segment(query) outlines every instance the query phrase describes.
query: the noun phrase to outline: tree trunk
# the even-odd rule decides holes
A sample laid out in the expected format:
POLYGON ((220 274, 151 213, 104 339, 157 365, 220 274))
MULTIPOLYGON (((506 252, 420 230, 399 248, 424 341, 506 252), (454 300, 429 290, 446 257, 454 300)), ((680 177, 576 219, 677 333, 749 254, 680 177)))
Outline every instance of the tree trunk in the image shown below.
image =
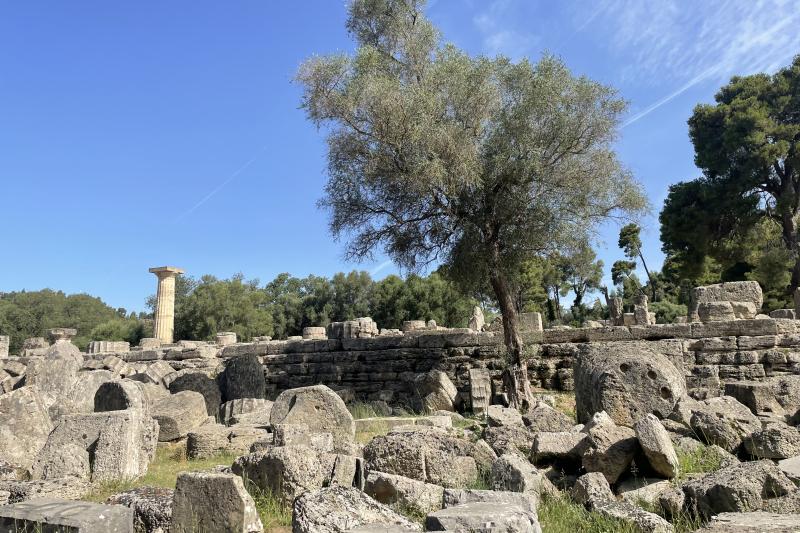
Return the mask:
POLYGON ((800 247, 798 244, 798 228, 793 216, 789 213, 785 213, 782 217, 782 227, 783 239, 787 248, 791 253, 794 259, 794 263, 791 272, 791 278, 789 294, 793 295, 795 290, 800 286, 800 247))
POLYGON ((654 303, 656 300, 656 285, 654 279, 649 270, 644 259, 643 255, 641 251, 639 251, 639 257, 641 261, 651 286, 652 300, 654 303))
POLYGON ((533 396, 528 379, 527 366, 522 357, 523 342, 519 330, 518 315, 515 308, 512 295, 505 276, 500 269, 499 250, 495 245, 493 252, 493 258, 490 279, 502 316, 504 341, 509 357, 509 364, 503 373, 503 381, 509 400, 509 406, 515 408, 521 412, 527 412, 533 403, 533 396))

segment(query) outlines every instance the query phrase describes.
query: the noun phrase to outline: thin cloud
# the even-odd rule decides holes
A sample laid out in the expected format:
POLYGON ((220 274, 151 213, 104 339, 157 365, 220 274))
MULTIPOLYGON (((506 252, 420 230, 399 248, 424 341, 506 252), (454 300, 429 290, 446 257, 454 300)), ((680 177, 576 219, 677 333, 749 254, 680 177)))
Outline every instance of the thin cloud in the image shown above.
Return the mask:
POLYGON ((390 260, 386 260, 374 268, 370 273, 371 276, 375 277, 378 273, 392 265, 392 261, 390 260))
POLYGON ((249 167, 259 158, 262 153, 269 146, 266 144, 255 153, 255 155, 246 162, 204 197, 190 208, 176 218, 176 222, 182 220, 204 204, 249 167))

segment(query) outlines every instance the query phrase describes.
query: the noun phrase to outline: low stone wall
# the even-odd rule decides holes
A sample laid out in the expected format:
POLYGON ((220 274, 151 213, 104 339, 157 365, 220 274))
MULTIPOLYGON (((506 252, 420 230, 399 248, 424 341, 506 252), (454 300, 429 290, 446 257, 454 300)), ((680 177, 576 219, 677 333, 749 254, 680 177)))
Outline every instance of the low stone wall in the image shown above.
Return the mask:
MULTIPOLYGON (((468 403, 470 390, 469 373, 470 368, 486 368, 491 376, 495 392, 502 392, 501 374, 505 364, 502 334, 461 329, 410 331, 404 334, 348 339, 303 339, 232 344, 222 347, 196 343, 183 343, 151 350, 134 350, 112 354, 141 371, 158 361, 164 361, 176 370, 201 369, 213 375, 221 370, 225 359, 243 355, 256 355, 264 366, 268 397, 274 397, 285 389, 321 383, 336 388, 349 388, 359 399, 401 402, 411 394, 414 375, 434 369, 446 372, 458 389, 463 400, 468 403)), ((686 374, 688 387, 695 397, 719 395, 727 383, 800 373, 800 321, 788 319, 752 319, 720 322, 544 330, 525 335, 529 376, 533 386, 551 390, 573 390, 573 361, 582 343, 603 343, 611 350, 635 345, 664 355, 686 374)), ((92 356, 99 364, 111 354, 97 354, 92 356)))

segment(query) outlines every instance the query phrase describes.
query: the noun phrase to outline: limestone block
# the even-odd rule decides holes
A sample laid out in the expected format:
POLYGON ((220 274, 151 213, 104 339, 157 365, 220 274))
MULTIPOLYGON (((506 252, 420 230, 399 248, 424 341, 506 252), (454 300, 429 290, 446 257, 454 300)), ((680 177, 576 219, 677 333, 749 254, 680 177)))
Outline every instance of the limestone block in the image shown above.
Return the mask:
POLYGON ((755 308, 756 312, 760 309, 763 303, 763 294, 760 285, 755 281, 741 281, 739 282, 729 282, 694 288, 691 295, 691 303, 689 307, 689 315, 693 320, 697 320, 698 307, 700 303, 729 301, 730 302, 751 302, 755 308))
POLYGON ((484 368, 471 368, 469 371, 470 395, 471 408, 474 415, 480 416, 486 413, 490 404, 492 391, 490 374, 488 370, 484 368))
POLYGON ((339 453, 349 453, 353 446, 355 435, 355 424, 351 415, 341 398, 329 388, 323 385, 317 385, 287 390, 281 393, 276 400, 271 411, 270 420, 271 425, 291 423, 305 424, 321 432, 330 432, 334 437, 334 449, 339 453))
POLYGON ((546 461, 556 460, 579 461, 587 438, 584 433, 571 432, 539 432, 535 434, 531 451, 531 460, 536 464, 546 461))
POLYGON ((718 322, 735 320, 736 316, 731 302, 727 301, 717 301, 713 302, 702 302, 697 305, 697 313, 700 321, 704 323, 711 322, 718 322))
POLYGON ((90 341, 87 348, 87 352, 90 354, 104 353, 115 352, 113 353, 122 352, 126 352, 130 351, 130 343, 125 341, 90 341))
POLYGON ((102 385, 115 379, 115 376, 110 372, 106 370, 96 370, 87 372, 79 372, 76 377, 76 380, 70 391, 66 393, 59 406, 53 406, 59 408, 59 414, 78 413, 90 413, 94 412, 94 402, 96 393, 102 385))
POLYGON ((729 383, 725 383, 725 395, 732 397, 749 408, 753 414, 767 416, 781 416, 785 413, 784 409, 777 400, 773 384, 765 382, 753 381, 741 381, 743 382, 729 383))
POLYGON ((698 530, 697 533, 750 533, 756 531, 775 533, 793 533, 800 530, 800 514, 778 513, 759 511, 749 512, 721 513, 712 517, 710 522, 704 527, 698 530))
POLYGON ((330 339, 343 339, 366 338, 374 337, 379 335, 379 329, 376 323, 370 317, 362 317, 354 320, 339 322, 333 322, 327 326, 327 337, 330 339))
POLYGON ((771 422, 765 424, 763 428, 752 433, 743 441, 744 447, 752 457, 778 460, 794 457, 800 454, 800 432, 797 428, 789 426, 781 422, 771 422))
POLYGON ((363 492, 355 488, 334 486, 328 488, 306 493, 296 499, 293 506, 292 529, 293 533, 339 533, 347 531, 372 531, 368 529, 358 529, 364 526, 372 526, 376 528, 374 531, 394 531, 398 530, 407 531, 422 531, 420 525, 409 520, 387 506, 376 501, 363 492))
POLYGON ((508 454, 500 456, 491 466, 490 483, 495 491, 506 491, 528 493, 539 495, 546 493, 554 494, 556 489, 542 471, 538 470, 525 459, 516 455, 508 454))
POLYGON ((155 453, 158 427, 155 421, 138 410, 128 410, 102 413, 67 415, 61 417, 48 437, 46 444, 38 454, 31 469, 32 476, 36 479, 46 479, 57 477, 59 463, 75 465, 75 460, 65 456, 68 451, 68 445, 75 445, 90 453, 91 461, 91 481, 107 481, 135 479, 144 474, 155 453))
POLYGON ((234 332, 218 332, 215 337, 217 346, 225 346, 237 343, 237 334, 234 332))
POLYGON ((763 460, 732 465, 697 479, 688 481, 683 486, 687 499, 686 504, 690 510, 702 517, 707 518, 719 513, 744 511, 761 508, 766 499, 782 496, 796 490, 795 486, 791 481, 775 464, 768 460, 763 460))
POLYGON ((102 363, 103 367, 117 375, 123 377, 131 376, 136 373, 135 368, 127 362, 114 355, 109 355, 103 358, 102 363))
POLYGON ((617 486, 617 492, 623 501, 636 505, 640 505, 644 503, 653 508, 657 506, 661 495, 676 488, 672 481, 658 478, 634 477, 620 482, 617 486))
POLYGON ((568 416, 543 402, 538 402, 530 411, 523 416, 523 420, 526 426, 533 432, 557 432, 570 431, 574 423, 574 419, 569 418, 568 416))
POLYGON ((444 487, 397 475, 373 471, 367 475, 364 491, 375 500, 388 505, 399 505, 404 508, 423 514, 441 509, 444 491, 444 487))
POLYGON ((220 377, 220 385, 223 395, 223 400, 228 401, 243 398, 264 398, 266 394, 266 384, 264 376, 264 368, 256 355, 243 355, 228 359, 225 363, 225 367, 220 377))
POLYGON ((219 416, 220 422, 227 425, 231 425, 246 418, 248 423, 265 426, 269 424, 270 417, 273 405, 272 401, 267 400, 260 398, 241 398, 223 403, 219 409, 219 416))
POLYGON ((325 327, 304 327, 302 331, 302 339, 315 339, 322 340, 327 339, 327 333, 325 327))
POLYGON ((539 332, 543 331, 542 315, 538 312, 529 312, 527 313, 520 313, 519 318, 520 328, 521 332, 539 332))
MULTIPOLYGON (((114 380, 102 383, 98 388, 94 396, 94 412, 102 412, 123 410, 130 409, 137 409, 148 415, 152 414, 153 399, 146 392, 146 385, 132 380, 125 379, 123 380, 114 380)), ((164 390, 164 397, 167 393, 164 390)), ((159 389, 163 390, 160 386, 159 389)))
POLYGON ((618 502, 606 502, 595 507, 595 511, 601 514, 627 523, 638 530, 647 533, 670 533, 674 531, 673 526, 663 518, 656 514, 645 511, 636 505, 624 502, 618 502))
POLYGON ((639 448, 638 442, 634 431, 627 427, 617 426, 605 412, 595 413, 593 418, 587 423, 583 431, 587 434, 587 446, 583 456, 583 467, 588 472, 601 472, 610 483, 615 483, 622 474, 627 471, 639 448))
POLYGON ((47 498, 0 506, 0 532, 35 531, 69 531, 77 533, 133 533, 133 513, 129 508, 117 505, 107 505, 85 502, 47 498))
POLYGON ((187 390, 170 395, 157 402, 153 407, 153 416, 158 422, 159 427, 158 440, 162 442, 173 441, 187 436, 189 432, 198 427, 206 421, 207 415, 205 400, 201 394, 196 392, 187 390))
POLYGON ((144 374, 151 383, 166 387, 164 380, 164 378, 175 371, 175 370, 170 364, 165 361, 156 361, 153 363, 148 365, 144 373, 144 374))
POLYGON ((605 476, 599 472, 590 472, 579 477, 571 490, 571 496, 576 502, 584 505, 591 509, 597 505, 609 501, 614 501, 615 497, 605 476))
POLYGON ((118 493, 108 498, 105 503, 113 505, 122 505, 129 508, 133 511, 133 524, 135 533, 163 533, 168 532, 171 521, 172 505, 174 490, 167 488, 144 486, 118 493))
POLYGON ((586 422, 596 412, 605 411, 619 424, 630 426, 644 414, 652 413, 661 418, 667 417, 679 399, 686 394, 685 378, 666 357, 651 350, 642 342, 632 343, 602 343, 581 345, 578 357, 573 361, 577 415, 579 422, 586 422))
POLYGON ((672 478, 678 476, 679 461, 668 433, 657 417, 651 414, 647 414, 635 423, 634 430, 640 445, 654 471, 668 478, 672 478))
POLYGON ((307 446, 298 445, 296 446, 278 446, 239 457, 232 466, 233 473, 246 478, 260 488, 271 491, 272 494, 289 504, 302 494, 306 492, 321 489, 331 473, 329 468, 325 468, 328 464, 323 465, 317 453, 307 446))
POLYGON ((426 321, 422 320, 409 320, 403 322, 401 326, 401 331, 406 332, 414 331, 419 330, 424 330, 428 329, 426 321))
POLYGON ((473 309, 472 315, 469 321, 469 329, 476 331, 483 331, 485 324, 485 320, 483 312, 480 306, 475 306, 473 309))
POLYGON ((202 395, 205 401, 206 411, 209 416, 216 416, 219 410, 221 402, 221 392, 216 380, 209 377, 206 373, 199 371, 187 370, 176 371, 177 376, 171 378, 168 386, 170 393, 174 394, 184 391, 193 391, 202 395))
POLYGON ((211 472, 183 472, 178 475, 172 506, 172 518, 170 528, 170 533, 192 533, 198 531, 223 531, 233 533, 261 533, 263 529, 255 503, 245 488, 241 477, 231 474, 211 472))
POLYGON ((517 409, 505 407, 498 405, 490 405, 487 411, 487 421, 489 425, 493 427, 510 426, 523 426, 524 422, 522 417, 517 409))
POLYGON ((505 531, 512 531, 520 533, 541 533, 537 515, 519 506, 510 504, 483 502, 474 502, 451 507, 428 514, 425 521, 425 528, 430 531, 485 531, 486 525, 491 524, 492 530, 505 531))
POLYGON ((264 429, 248 427, 231 427, 215 424, 206 424, 188 433, 186 445, 188 458, 199 459, 212 457, 223 453, 228 454, 239 455, 248 453, 252 445, 256 442, 263 441, 269 437, 269 433, 264 429))
POLYGON ((26 468, 32 464, 34 456, 45 444, 53 426, 50 419, 45 402, 36 386, 25 386, 9 393, 0 395, 0 450, 2 450, 2 459, 16 466, 26 468))
POLYGON ((796 319, 796 314, 794 309, 778 309, 770 312, 769 315, 770 318, 783 319, 796 319))
POLYGON ((37 386, 48 409, 64 398, 76 383, 78 372, 83 364, 73 359, 45 358, 38 358, 28 361, 25 380, 26 386, 37 386))
POLYGON ((56 498, 70 500, 76 500, 85 496, 89 492, 91 485, 86 481, 72 476, 68 477, 48 480, 38 480, 22 481, 12 480, 0 481, 0 489, 10 493, 9 503, 16 503, 30 500, 48 498, 56 498))
POLYGON ((427 413, 440 410, 451 411, 455 411, 459 403, 458 391, 445 372, 437 370, 432 371, 415 376, 413 383, 415 395, 415 399, 421 411, 427 413))

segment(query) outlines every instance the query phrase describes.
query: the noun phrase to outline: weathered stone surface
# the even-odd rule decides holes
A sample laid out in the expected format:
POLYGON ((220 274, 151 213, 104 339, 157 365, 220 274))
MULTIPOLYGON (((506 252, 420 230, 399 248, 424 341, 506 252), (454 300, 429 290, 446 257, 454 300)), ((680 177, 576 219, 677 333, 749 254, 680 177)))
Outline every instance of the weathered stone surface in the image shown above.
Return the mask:
POLYGON ((253 533, 262 532, 263 528, 254 501, 245 488, 241 477, 231 474, 211 472, 183 472, 178 475, 172 503, 172 519, 169 533, 193 533, 197 531, 222 531, 234 533, 253 533))
POLYGON ((694 480, 689 481, 683 485, 687 500, 686 505, 691 511, 705 518, 724 512, 738 512, 760 508, 766 499, 782 496, 797 490, 791 481, 775 464, 768 460, 744 463, 727 467, 694 480))
POLYGON ((523 426, 502 426, 498 427, 489 427, 485 428, 483 436, 486 441, 492 448, 497 455, 502 455, 508 453, 515 453, 523 457, 528 457, 532 449, 534 434, 530 429, 523 426))
POLYGON ((421 531, 421 527, 395 512, 387 506, 376 501, 357 489, 335 486, 303 494, 296 499, 293 506, 292 529, 293 533, 342 533, 363 526, 399 527, 411 531, 421 531))
POLYGON ((705 442, 718 445, 728 451, 733 452, 737 450, 744 440, 756 431, 760 430, 762 424, 748 408, 731 397, 724 396, 709 399, 689 407, 690 416, 689 423, 695 434, 705 442))
POLYGON ((57 407, 59 414, 82 413, 89 413, 94 412, 94 403, 95 395, 100 386, 107 382, 112 381, 115 377, 112 373, 106 370, 95 370, 93 371, 82 371, 77 374, 75 383, 72 387, 65 395, 57 407))
POLYGON ((415 376, 413 383, 415 397, 415 401, 422 412, 433 412, 438 410, 453 411, 459 406, 458 397, 458 391, 445 372, 437 370, 432 371, 415 376))
POLYGON ((287 390, 280 394, 273 405, 270 417, 270 421, 272 425, 291 423, 305 424, 321 432, 330 432, 334 437, 334 449, 339 453, 349 453, 353 446, 355 435, 355 424, 352 416, 339 396, 324 384, 287 390))
POLYGON ((68 531, 78 533, 133 533, 133 513, 128 507, 114 505, 109 505, 49 498, 16 503, 0 507, 0 532, 7 533, 29 531, 68 531))
POLYGON ((535 463, 552 460, 559 460, 580 461, 582 452, 585 447, 585 442, 588 437, 586 434, 575 432, 539 432, 534 435, 533 446, 531 452, 531 460, 535 463))
POLYGON ((712 517, 711 521, 704 527, 698 530, 697 533, 749 533, 757 531, 767 533, 795 533, 800 530, 800 514, 782 514, 756 511, 736 513, 722 513, 712 517))
POLYGON ((570 431, 575 421, 566 415, 543 402, 538 402, 530 411, 523 416, 524 423, 534 432, 557 432, 570 431))
POLYGON ((693 320, 697 320, 698 306, 701 303, 714 302, 751 302, 756 311, 760 310, 763 303, 763 294, 760 285, 755 281, 740 281, 738 282, 729 282, 693 288, 691 299, 691 303, 689 307, 689 315, 693 320))
POLYGON ((127 379, 123 380, 114 380, 102 383, 98 388, 94 396, 94 412, 102 412, 132 409, 136 409, 148 414, 152 413, 152 406, 149 398, 142 383, 127 379))
POLYGON ((427 531, 506 531, 518 533, 542 533, 536 514, 522 507, 511 504, 491 502, 474 502, 450 507, 431 513, 426 517, 425 526, 427 531))
POLYGON ((509 426, 525 426, 521 415, 516 409, 505 407, 498 405, 490 405, 487 411, 487 421, 489 425, 494 427, 509 426))
POLYGON ((130 508, 133 512, 133 524, 135 533, 168 533, 171 521, 172 505, 174 490, 167 488, 144 486, 121 492, 109 497, 105 503, 112 505, 122 505, 130 508))
POLYGON ((545 475, 526 460, 516 455, 508 454, 500 457, 491 465, 490 484, 494 490, 528 493, 539 495, 543 493, 555 493, 555 488, 545 475))
POLYGON ((586 423, 595 412, 606 411, 616 423, 630 427, 638 419, 648 413, 653 413, 659 418, 665 418, 671 413, 677 401, 686 394, 685 378, 666 357, 648 348, 642 343, 633 343, 622 346, 617 343, 580 344, 578 356, 574 361, 575 392, 578 421, 586 423))
POLYGON ((321 489, 329 473, 324 467, 317 454, 310 447, 299 446, 290 446, 273 447, 261 452, 255 452, 238 458, 232 466, 233 473, 244 477, 259 487, 270 491, 286 503, 290 503, 299 495, 309 491, 321 489))
POLYGON ((78 373, 83 363, 73 359, 51 358, 36 358, 28 361, 25 378, 25 386, 36 386, 39 390, 46 407, 55 406, 56 411, 60 402, 68 393, 76 383, 78 373))
POLYGON ((772 422, 767 424, 761 429, 750 434, 743 442, 745 450, 754 457, 765 459, 785 459, 800 455, 800 432, 797 428, 788 426, 780 422, 772 422))
POLYGON ((224 453, 231 454, 247 454, 253 443, 266 439, 270 434, 263 429, 248 427, 230 427, 214 424, 206 424, 188 433, 186 444, 188 458, 196 459, 207 458, 224 453))
POLYGON ((364 490, 369 496, 382 503, 391 505, 395 504, 407 509, 424 514, 441 509, 443 500, 444 488, 440 486, 397 475, 374 471, 367 474, 364 490))
POLYGON ((480 306, 474 306, 473 310, 468 326, 471 330, 478 331, 483 331, 485 324, 485 318, 482 310, 480 306))
POLYGON ((469 372, 470 394, 471 408, 474 415, 479 416, 485 414, 491 402, 492 391, 490 374, 488 370, 484 368, 471 368, 469 372))
POLYGON ((605 476, 599 472, 590 472, 579 477, 576 481, 571 491, 572 498, 578 503, 585 505, 591 509, 597 505, 609 501, 614 501, 615 497, 605 476))
POLYGON ((135 479, 144 474, 155 453, 158 428, 154 420, 140 411, 132 410, 62 416, 48 437, 45 445, 38 453, 31 468, 33 479, 52 479, 68 475, 89 474, 87 465, 91 466, 91 481, 107 481, 135 479))
POLYGON ((47 408, 37 386, 26 386, 9 393, 0 395, 0 459, 20 467, 27 468, 32 464, 34 456, 44 445, 52 428, 52 424, 47 412, 47 408))
POLYGON ((206 411, 209 416, 216 416, 220 407, 221 399, 221 393, 217 382, 205 373, 197 371, 179 371, 184 373, 171 380, 168 387, 170 392, 173 394, 184 391, 193 391, 201 394, 205 401, 206 411))
POLYGON ((207 414, 205 400, 201 394, 193 391, 183 391, 163 398, 153 406, 153 417, 158 421, 159 429, 158 440, 162 442, 173 441, 187 436, 189 432, 203 424, 207 419, 207 414))
POLYGON ((653 414, 647 414, 634 424, 634 430, 639 443, 651 466, 655 472, 668 478, 677 477, 679 466, 678 458, 668 433, 659 420, 653 414))
POLYGON ((784 409, 777 400, 773 384, 767 382, 749 381, 740 381, 742 382, 728 383, 725 384, 725 395, 732 397, 749 408, 753 414, 757 415, 774 416, 779 416, 784 414, 784 409))
POLYGON ((638 441, 633 430, 623 426, 617 426, 605 412, 601 412, 594 415, 584 429, 587 434, 586 447, 583 457, 583 466, 587 472, 601 472, 610 483, 615 483, 620 476, 628 470, 631 462, 639 449, 638 441))
POLYGON ((797 456, 781 460, 778 461, 778 466, 781 470, 785 474, 796 483, 800 484, 800 455, 797 456))
POLYGON ((719 302, 702 302, 697 305, 697 315, 700 321, 704 323, 730 321, 737 319, 734 308, 731 302, 727 301, 721 301, 719 302))
POLYGON ((642 477, 633 477, 617 483, 616 491, 622 500, 635 505, 640 505, 644 503, 653 508, 657 506, 659 499, 662 494, 672 490, 675 486, 670 480, 642 477))
POLYGON ((73 500, 82 498, 90 489, 90 485, 87 481, 72 477, 67 477, 58 479, 25 481, 13 480, 0 481, 0 489, 9 492, 9 503, 16 503, 35 499, 50 498, 73 500))
POLYGON ((266 394, 266 386, 263 367, 255 355, 242 355, 226 360, 224 371, 220 374, 220 386, 225 402, 241 398, 264 398, 266 394))
POLYGON ((373 438, 363 450, 366 471, 378 471, 407 477, 448 487, 464 486, 474 481, 479 467, 487 469, 495 457, 492 451, 483 445, 451 436, 444 430, 437 428, 425 428, 424 430, 412 432, 393 431, 385 435, 373 438))
POLYGON ((670 533, 674 531, 673 526, 663 518, 656 514, 645 511, 639 507, 625 502, 618 502, 614 501, 600 504, 595 507, 595 511, 603 515, 617 519, 628 523, 644 533, 670 533))
POLYGON ((341 322, 332 322, 327 327, 327 337, 330 339, 356 339, 371 338, 379 335, 379 329, 376 323, 369 317, 356 318, 358 319, 341 322))
POLYGON ((334 443, 332 434, 328 432, 312 432, 306 424, 278 424, 272 427, 273 433, 274 445, 279 446, 305 445, 320 453, 330 453, 334 451, 334 443))
POLYGON ((265 399, 257 398, 241 398, 223 403, 220 407, 219 412, 219 418, 221 423, 228 425, 235 423, 247 423, 253 425, 258 425, 265 426, 269 425, 273 402, 265 399))

